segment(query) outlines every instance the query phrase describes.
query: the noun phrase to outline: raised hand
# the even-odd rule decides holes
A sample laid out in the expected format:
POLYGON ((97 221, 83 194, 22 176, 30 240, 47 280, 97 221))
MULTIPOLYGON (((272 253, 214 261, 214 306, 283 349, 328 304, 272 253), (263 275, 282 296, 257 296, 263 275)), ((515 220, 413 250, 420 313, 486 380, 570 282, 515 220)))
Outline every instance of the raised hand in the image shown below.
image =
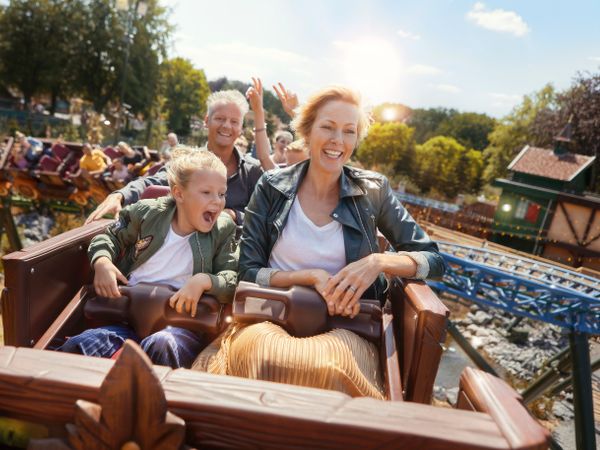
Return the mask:
POLYGON ((274 89, 281 103, 284 110, 291 118, 295 118, 295 109, 299 106, 299 101, 297 95, 290 90, 286 89, 280 81, 277 85, 273 85, 273 89, 274 89))
POLYGON ((255 113, 258 111, 262 111, 263 107, 263 87, 260 78, 256 78, 252 77, 253 86, 249 87, 246 93, 246 96, 249 102, 250 106, 255 113))

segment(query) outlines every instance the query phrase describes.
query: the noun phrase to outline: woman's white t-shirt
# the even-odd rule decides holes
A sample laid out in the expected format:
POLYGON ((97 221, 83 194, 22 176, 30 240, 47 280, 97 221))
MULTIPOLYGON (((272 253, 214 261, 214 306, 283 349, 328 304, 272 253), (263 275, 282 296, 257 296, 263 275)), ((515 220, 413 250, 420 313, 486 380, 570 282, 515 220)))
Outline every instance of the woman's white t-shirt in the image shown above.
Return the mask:
POLYGON ((151 256, 148 260, 130 274, 128 285, 132 286, 142 282, 164 284, 171 286, 176 289, 180 289, 193 274, 193 256, 189 240, 194 233, 189 234, 185 236, 181 236, 174 232, 171 226, 163 244, 155 254, 151 256))
POLYGON ((322 269, 333 275, 346 266, 345 247, 344 243, 342 225, 335 220, 323 226, 318 226, 309 219, 301 208, 300 201, 296 198, 292 205, 286 225, 272 250, 269 260, 269 267, 285 271, 290 271, 306 269, 322 269))

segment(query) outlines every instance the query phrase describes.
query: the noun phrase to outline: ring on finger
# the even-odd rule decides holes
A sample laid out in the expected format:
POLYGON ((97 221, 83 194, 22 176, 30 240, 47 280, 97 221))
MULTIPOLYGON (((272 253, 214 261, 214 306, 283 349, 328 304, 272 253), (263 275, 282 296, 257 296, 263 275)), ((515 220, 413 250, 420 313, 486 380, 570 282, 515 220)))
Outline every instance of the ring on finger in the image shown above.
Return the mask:
POLYGON ((355 286, 350 285, 346 288, 349 290, 353 292, 354 293, 356 293, 357 289, 358 288, 353 287, 355 286))

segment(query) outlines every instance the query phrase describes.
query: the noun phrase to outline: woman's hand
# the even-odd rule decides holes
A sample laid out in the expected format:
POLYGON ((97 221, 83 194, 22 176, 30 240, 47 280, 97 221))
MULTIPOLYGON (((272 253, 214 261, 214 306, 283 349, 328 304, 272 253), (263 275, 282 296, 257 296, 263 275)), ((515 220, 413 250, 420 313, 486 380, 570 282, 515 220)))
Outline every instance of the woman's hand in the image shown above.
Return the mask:
POLYGON ((103 297, 116 298, 121 297, 117 282, 120 281, 124 284, 128 283, 127 279, 112 262, 109 258, 104 256, 97 259, 94 263, 94 269, 95 273, 94 278, 94 287, 97 294, 103 297))
POLYGON ((256 78, 252 77, 253 86, 249 87, 246 93, 246 96, 249 102, 251 109, 255 112, 263 112, 263 87, 260 78, 256 78))
POLYGON ((331 303, 335 306, 335 313, 344 316, 355 317, 360 310, 360 305, 359 301, 362 295, 366 290, 378 277, 382 270, 378 260, 379 254, 371 254, 346 266, 335 275, 329 279, 324 289, 323 294, 328 304, 331 303))
POLYGON ((181 314, 184 310, 189 313, 192 318, 196 316, 198 302, 204 292, 212 287, 211 279, 206 274, 200 273, 193 276, 185 283, 183 287, 176 292, 169 300, 169 306, 174 309, 181 314))
MULTIPOLYGON (((325 290, 328 282, 331 277, 329 273, 322 269, 313 269, 310 273, 310 277, 312 281, 313 286, 318 293, 321 294, 326 291, 325 290)), ((328 301, 324 298, 327 306, 329 315, 335 315, 335 307, 334 303, 328 301)))
POLYGON ((274 89, 280 101, 285 112, 293 119, 295 115, 295 109, 298 107, 299 103, 297 95, 290 90, 286 89, 280 81, 277 85, 273 85, 273 89, 274 89))

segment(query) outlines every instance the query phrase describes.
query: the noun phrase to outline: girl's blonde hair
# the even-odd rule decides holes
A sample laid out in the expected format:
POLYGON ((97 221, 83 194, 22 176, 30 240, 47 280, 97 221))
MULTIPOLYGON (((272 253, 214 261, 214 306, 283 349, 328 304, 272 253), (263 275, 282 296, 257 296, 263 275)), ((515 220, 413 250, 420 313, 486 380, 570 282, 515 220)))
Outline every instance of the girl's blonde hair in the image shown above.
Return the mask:
POLYGON ((171 153, 171 158, 166 165, 167 177, 169 185, 172 189, 175 184, 182 188, 186 188, 193 173, 198 170, 214 170, 225 177, 227 176, 227 169, 221 160, 210 151, 193 147, 178 145, 171 153))
POLYGON ((362 104, 361 97, 359 93, 349 88, 341 86, 330 86, 317 92, 310 97, 307 102, 300 107, 296 116, 291 123, 291 127, 295 130, 300 137, 307 141, 319 110, 327 103, 331 101, 342 101, 356 106, 358 110, 358 117, 357 130, 358 144, 367 134, 370 122, 368 113, 363 109, 362 104))

